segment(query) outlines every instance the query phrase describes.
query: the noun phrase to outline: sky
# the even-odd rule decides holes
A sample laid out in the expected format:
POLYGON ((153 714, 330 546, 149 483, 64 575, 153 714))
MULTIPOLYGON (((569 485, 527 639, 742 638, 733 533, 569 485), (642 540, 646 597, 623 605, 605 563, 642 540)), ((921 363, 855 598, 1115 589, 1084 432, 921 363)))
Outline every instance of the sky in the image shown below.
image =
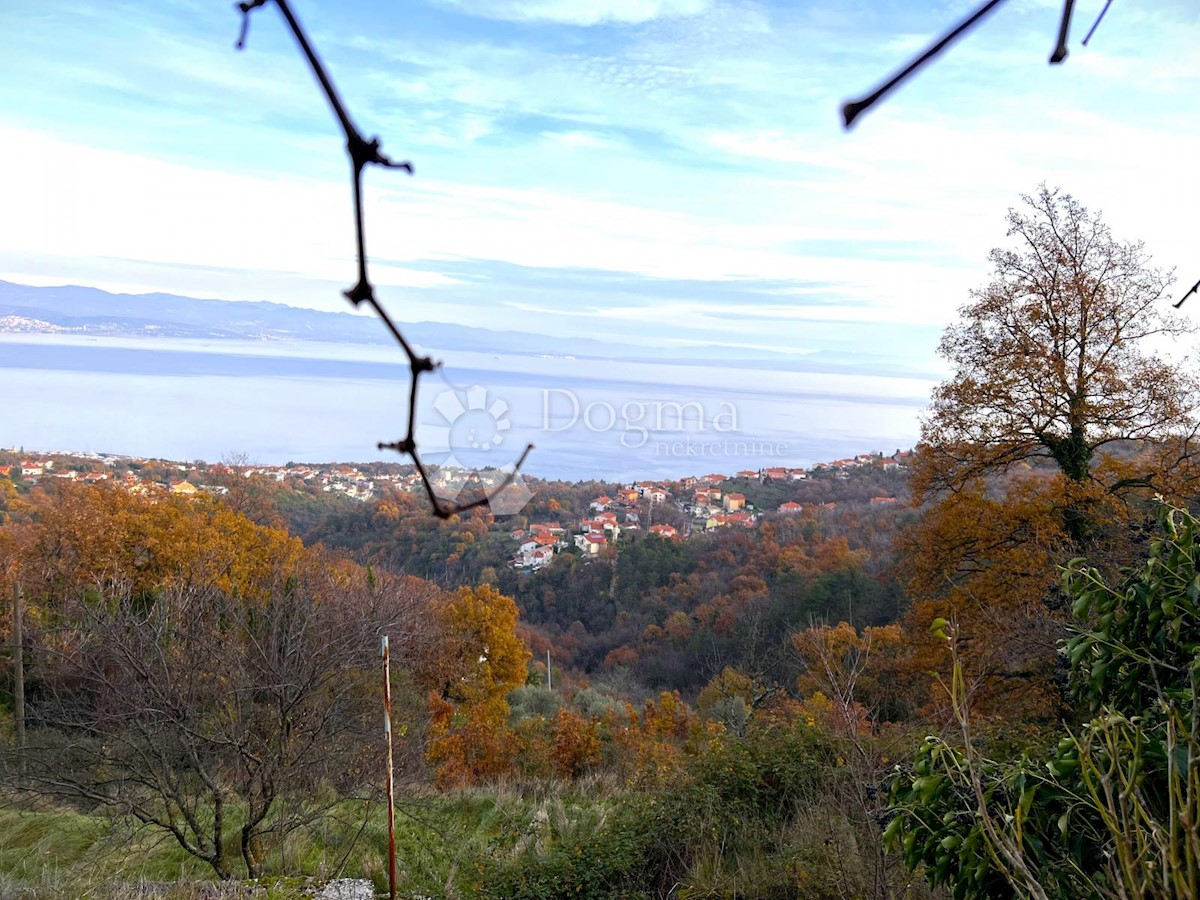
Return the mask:
MULTIPOLYGON (((806 353, 834 335, 840 343, 891 341, 913 360, 932 359, 938 334, 988 275, 987 252, 1005 241, 1004 212, 1045 180, 1102 213, 1118 237, 1142 239, 1163 268, 1179 267, 1180 295, 1200 274, 1197 240, 1200 69, 1192 60, 1200 33, 1200 8, 1187 0, 1116 1, 1088 47, 1079 44, 1104 0, 1080 0, 1066 64, 1048 66, 1061 6, 1041 0, 1012 0, 847 132, 840 126, 840 104, 866 93, 972 8, 971 3, 844 0, 780 3, 715 0, 438 0, 405 3, 293 1, 360 129, 416 172, 367 171, 368 247, 380 298, 399 321, 439 321, 655 346, 719 344, 806 353)), ((347 309, 340 293, 354 278, 348 168, 334 120, 273 5, 254 13, 245 51, 234 50, 240 15, 224 0, 0 4, 0 279, 347 309)))

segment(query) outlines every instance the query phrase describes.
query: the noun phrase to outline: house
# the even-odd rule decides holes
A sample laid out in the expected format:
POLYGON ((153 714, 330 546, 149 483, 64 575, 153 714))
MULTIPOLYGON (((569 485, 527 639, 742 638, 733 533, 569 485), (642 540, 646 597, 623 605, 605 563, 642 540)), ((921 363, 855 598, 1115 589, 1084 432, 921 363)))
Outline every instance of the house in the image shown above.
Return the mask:
POLYGON ((611 533, 612 539, 619 537, 620 529, 614 513, 606 512, 592 519, 585 519, 580 522, 585 534, 600 534, 611 533))
POLYGON ((803 509, 802 505, 793 501, 788 501, 778 506, 778 513, 785 515, 792 515, 800 513, 803 509))
POLYGON ((0 466, 0 477, 10 478, 12 466, 10 465, 0 466))
POLYGON ((627 504, 636 504, 640 496, 639 491, 633 487, 622 490, 618 492, 617 499, 621 502, 627 504))
POLYGON ((607 541, 603 534, 589 533, 575 535, 575 544, 588 555, 598 555, 607 545, 607 541))
POLYGON ((714 473, 703 476, 700 480, 712 485, 720 484, 728 480, 726 475, 714 473))
POLYGON ((763 470, 763 476, 768 479, 782 481, 788 479, 788 469, 784 467, 770 467, 763 470))
POLYGON ((796 481, 805 480, 807 477, 807 472, 802 468, 794 468, 788 470, 789 478, 792 481, 796 481))
POLYGON ((607 510, 613 502, 612 498, 611 498, 606 495, 602 495, 592 500, 590 504, 590 509, 598 512, 607 510))
POLYGON ((44 472, 44 468, 40 463, 32 461, 23 461, 20 465, 21 475, 24 477, 36 477, 41 476, 44 472))
POLYGON ((723 501, 723 508, 728 512, 735 512, 744 508, 746 504, 746 499, 744 495, 740 493, 729 493, 724 496, 723 501))
POLYGON ((737 472, 737 477, 750 479, 759 477, 759 472, 754 470, 744 470, 737 472))
POLYGON ((198 489, 188 481, 171 480, 170 485, 170 493, 180 495, 193 495, 197 493, 198 489))
POLYGON ((673 526, 662 524, 650 526, 649 531, 663 539, 675 539, 677 536, 677 531, 673 526))
POLYGON ((661 503, 666 502, 668 495, 664 489, 656 486, 647 491, 646 495, 652 503, 661 503))
POLYGON ((870 499, 870 503, 873 505, 878 505, 895 504, 898 502, 896 497, 875 496, 870 499))

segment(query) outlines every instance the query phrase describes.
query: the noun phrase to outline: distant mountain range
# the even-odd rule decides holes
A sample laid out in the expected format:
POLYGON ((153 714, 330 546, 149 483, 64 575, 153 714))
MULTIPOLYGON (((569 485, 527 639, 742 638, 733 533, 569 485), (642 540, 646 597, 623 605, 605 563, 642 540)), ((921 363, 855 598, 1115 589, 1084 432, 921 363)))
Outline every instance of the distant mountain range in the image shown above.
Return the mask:
MULTIPOLYGON (((162 293, 130 295, 77 286, 39 287, 0 281, 0 333, 72 334, 89 336, 327 342, 384 345, 391 341, 381 323, 373 316, 341 312, 327 312, 277 303, 197 299, 162 293)), ((498 331, 447 323, 399 323, 408 339, 424 350, 458 351, 533 356, 552 356, 639 362, 720 364, 741 368, 926 377, 927 373, 875 354, 826 350, 802 355, 715 345, 661 349, 634 343, 611 343, 585 338, 563 338, 516 331, 498 331)))
POLYGON ((90 335, 325 341, 380 344, 388 341, 378 322, 367 316, 311 310, 276 303, 201 300, 160 293, 135 295, 111 293, 93 288, 76 286, 38 287, 0 281, 0 331, 15 332, 70 333, 90 335))

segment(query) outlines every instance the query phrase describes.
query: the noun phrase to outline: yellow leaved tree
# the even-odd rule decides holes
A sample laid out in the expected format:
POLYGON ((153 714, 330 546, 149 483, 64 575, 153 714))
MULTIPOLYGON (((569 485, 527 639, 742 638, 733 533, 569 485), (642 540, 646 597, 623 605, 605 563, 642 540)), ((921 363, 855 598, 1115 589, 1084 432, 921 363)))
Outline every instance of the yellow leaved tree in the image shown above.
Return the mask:
POLYGON ((431 651, 425 675, 431 686, 428 760, 436 767, 435 780, 439 787, 465 786, 503 773, 510 769, 514 744, 507 722, 509 711, 507 697, 515 688, 525 683, 530 653, 516 632, 518 611, 514 600, 487 584, 474 587, 463 587, 437 604, 434 609, 441 636, 431 651))

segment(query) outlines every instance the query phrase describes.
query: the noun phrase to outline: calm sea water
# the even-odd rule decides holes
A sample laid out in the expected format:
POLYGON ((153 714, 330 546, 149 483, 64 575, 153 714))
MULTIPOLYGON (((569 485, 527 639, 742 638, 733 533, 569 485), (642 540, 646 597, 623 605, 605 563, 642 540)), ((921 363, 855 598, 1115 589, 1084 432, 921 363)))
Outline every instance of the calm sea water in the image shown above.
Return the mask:
MULTIPOLYGON (((501 467, 514 461, 527 443, 536 444, 525 470, 533 475, 574 479, 663 477, 775 465, 806 465, 860 452, 912 446, 917 436, 917 417, 934 383, 918 378, 769 371, 698 362, 674 364, 447 352, 437 354, 445 368, 423 380, 418 419, 427 461, 501 467)), ((236 453, 258 462, 400 460, 375 445, 402 437, 406 421, 408 374, 395 348, 332 344, 89 338, 74 336, 0 334, 0 446, 47 450, 90 450, 185 460, 217 460, 236 453)))

